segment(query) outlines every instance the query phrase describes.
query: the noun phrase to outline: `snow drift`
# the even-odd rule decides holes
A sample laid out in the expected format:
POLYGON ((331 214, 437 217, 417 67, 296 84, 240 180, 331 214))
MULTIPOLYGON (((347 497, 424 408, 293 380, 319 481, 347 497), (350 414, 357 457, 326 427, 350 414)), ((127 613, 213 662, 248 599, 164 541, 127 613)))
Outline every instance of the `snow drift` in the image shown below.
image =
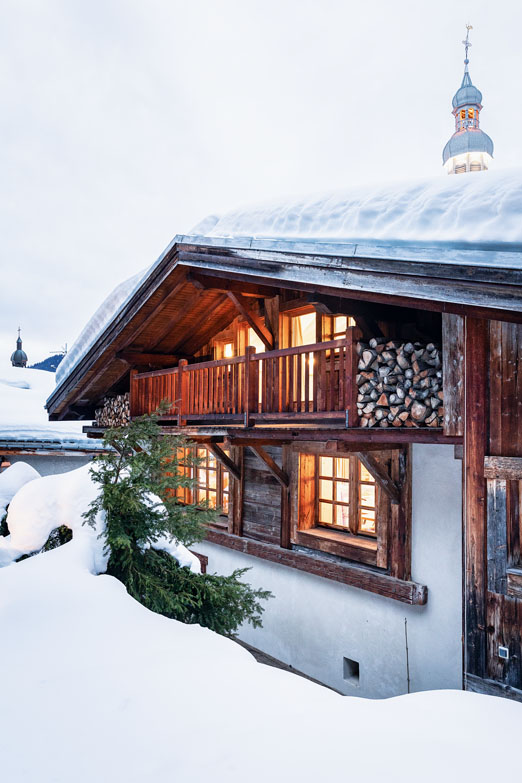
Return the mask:
POLYGON ((2 519, 11 500, 22 486, 32 480, 41 476, 36 469, 24 462, 17 462, 12 465, 0 473, 0 520, 2 519))
POLYGON ((79 524, 80 513, 93 494, 86 467, 70 473, 33 480, 18 491, 9 509, 12 543, 19 547, 39 545, 50 524, 68 523, 74 531, 73 540, 60 548, 0 569, 0 668, 2 703, 0 714, 0 771, 5 783, 87 783, 109 781, 164 783, 170 780, 262 783, 285 780, 315 783, 322 779, 380 781, 490 781, 498 772, 498 757, 507 757, 516 748, 522 725, 522 705, 505 700, 455 691, 420 693, 379 702, 345 697, 285 672, 262 666, 237 644, 198 626, 187 626, 149 611, 128 596, 123 585, 112 577, 94 575, 103 564, 97 532, 79 524), (483 754, 484 738, 495 753, 483 754))

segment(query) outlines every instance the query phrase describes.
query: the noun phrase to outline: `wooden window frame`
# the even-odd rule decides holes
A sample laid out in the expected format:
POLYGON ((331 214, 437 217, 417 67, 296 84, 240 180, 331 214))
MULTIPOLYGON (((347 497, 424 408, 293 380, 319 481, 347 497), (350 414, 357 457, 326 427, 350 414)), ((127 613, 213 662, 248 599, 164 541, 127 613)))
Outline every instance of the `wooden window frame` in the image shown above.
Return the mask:
POLYGON ((315 470, 316 458, 320 453, 329 456, 356 456, 346 452, 342 453, 325 450, 324 446, 306 447, 295 447, 292 469, 295 484, 290 525, 290 541, 293 546, 299 546, 337 556, 347 560, 378 568, 401 579, 409 580, 411 572, 411 457, 410 448, 371 450, 372 458, 400 488, 400 502, 393 501, 368 465, 364 465, 376 480, 376 536, 355 535, 351 532, 322 528, 317 525, 316 496, 317 479, 315 470))
MULTIPOLYGON (((192 488, 186 487, 179 489, 178 499, 183 503, 198 505, 198 490, 206 491, 207 499, 210 491, 216 491, 216 508, 218 515, 213 525, 220 528, 228 528, 232 501, 232 477, 229 472, 216 458, 204 444, 196 444, 184 448, 184 453, 190 452, 192 463, 188 467, 191 473, 191 477, 194 483, 192 488), (216 470, 216 488, 210 488, 208 481, 208 475, 210 470, 216 470), (206 484, 199 484, 197 470, 204 470, 206 474, 206 484), (202 449, 206 451, 205 463, 197 462, 198 456, 197 452, 202 449), (223 510, 222 502, 224 492, 228 497, 227 511, 223 510), (224 489, 224 473, 228 474, 228 488, 224 489), (214 459, 216 465, 215 469, 209 466, 209 459, 214 459)), ((186 471, 187 467, 184 463, 185 454, 178 463, 186 471)))

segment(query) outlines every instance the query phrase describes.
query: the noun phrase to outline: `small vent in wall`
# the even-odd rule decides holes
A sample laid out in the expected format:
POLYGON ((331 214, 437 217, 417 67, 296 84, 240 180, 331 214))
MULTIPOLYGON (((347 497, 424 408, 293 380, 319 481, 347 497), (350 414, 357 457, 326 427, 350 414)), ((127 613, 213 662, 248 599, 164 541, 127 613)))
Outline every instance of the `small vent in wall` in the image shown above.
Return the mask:
POLYGON ((360 671, 359 662, 345 657, 343 659, 343 679, 348 682, 355 686, 359 686, 359 677, 360 671))

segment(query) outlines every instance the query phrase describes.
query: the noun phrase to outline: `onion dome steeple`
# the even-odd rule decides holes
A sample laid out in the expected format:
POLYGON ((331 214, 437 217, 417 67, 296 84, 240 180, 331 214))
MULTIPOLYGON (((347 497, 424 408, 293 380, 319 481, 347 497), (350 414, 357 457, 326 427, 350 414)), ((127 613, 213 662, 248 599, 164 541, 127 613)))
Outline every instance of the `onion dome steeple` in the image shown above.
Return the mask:
POLYGON ((20 326, 18 329, 18 337, 16 343, 16 349, 11 356, 11 360, 12 366, 17 367, 26 367, 27 362, 28 358, 26 354, 22 348, 22 340, 20 336, 20 326))
POLYGON ((443 149, 443 164, 448 174, 488 169, 493 156, 493 143, 490 137, 479 128, 479 115, 482 108, 482 94, 478 88, 473 85, 469 72, 469 62, 468 51, 470 46, 469 35, 472 25, 466 25, 467 31, 466 39, 462 42, 465 48, 464 73, 462 83, 452 99, 453 113, 455 120, 455 132, 443 149))

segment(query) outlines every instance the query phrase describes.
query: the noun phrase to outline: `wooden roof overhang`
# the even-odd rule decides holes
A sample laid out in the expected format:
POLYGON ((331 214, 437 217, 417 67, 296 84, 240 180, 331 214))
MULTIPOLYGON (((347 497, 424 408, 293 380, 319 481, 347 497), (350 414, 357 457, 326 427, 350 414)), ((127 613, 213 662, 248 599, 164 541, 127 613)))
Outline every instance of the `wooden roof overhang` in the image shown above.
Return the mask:
POLYGON ((172 366, 179 358, 192 355, 236 317, 237 310, 227 291, 259 297, 271 297, 284 288, 348 300, 369 302, 522 322, 522 247, 508 250, 445 247, 420 248, 407 244, 370 246, 308 241, 219 239, 177 236, 130 299, 49 398, 47 406, 51 420, 92 416, 93 405, 128 373, 130 367, 153 357, 158 365, 172 366))

